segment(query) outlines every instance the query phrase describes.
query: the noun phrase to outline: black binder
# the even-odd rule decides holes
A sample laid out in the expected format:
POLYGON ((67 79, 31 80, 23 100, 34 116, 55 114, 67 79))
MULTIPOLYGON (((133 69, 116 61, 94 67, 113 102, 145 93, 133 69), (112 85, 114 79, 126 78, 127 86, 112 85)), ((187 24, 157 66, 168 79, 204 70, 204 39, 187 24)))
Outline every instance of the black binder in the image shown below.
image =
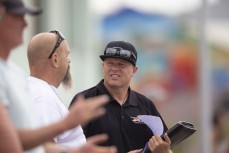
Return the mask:
MULTIPOLYGON (((180 121, 177 123, 172 127, 165 132, 166 133, 167 133, 171 141, 170 149, 171 147, 171 149, 185 139, 190 136, 195 132, 196 132, 196 130, 193 125, 194 124, 192 124, 184 121, 180 121)), ((140 153, 150 153, 148 146, 148 144, 147 142, 144 148, 140 153)), ((164 133, 163 135, 162 133, 161 137, 164 141, 164 133)))

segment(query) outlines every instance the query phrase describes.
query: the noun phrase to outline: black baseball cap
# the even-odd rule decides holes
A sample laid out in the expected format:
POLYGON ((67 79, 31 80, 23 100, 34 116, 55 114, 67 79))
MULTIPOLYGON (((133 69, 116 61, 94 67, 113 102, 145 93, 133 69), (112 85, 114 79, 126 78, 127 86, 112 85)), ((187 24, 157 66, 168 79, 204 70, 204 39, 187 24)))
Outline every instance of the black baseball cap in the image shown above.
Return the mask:
POLYGON ((104 51, 104 55, 100 55, 100 59, 101 58, 103 62, 105 58, 118 58, 126 60, 130 62, 135 66, 137 61, 137 52, 135 48, 131 43, 123 41, 112 41, 108 43, 104 51))
POLYGON ((5 8, 6 10, 6 12, 10 12, 10 13, 23 15, 26 14, 34 15, 38 15, 42 13, 42 9, 35 8, 31 9, 33 8, 27 8, 24 4, 22 0, 2 0, 0 1, 5 8))

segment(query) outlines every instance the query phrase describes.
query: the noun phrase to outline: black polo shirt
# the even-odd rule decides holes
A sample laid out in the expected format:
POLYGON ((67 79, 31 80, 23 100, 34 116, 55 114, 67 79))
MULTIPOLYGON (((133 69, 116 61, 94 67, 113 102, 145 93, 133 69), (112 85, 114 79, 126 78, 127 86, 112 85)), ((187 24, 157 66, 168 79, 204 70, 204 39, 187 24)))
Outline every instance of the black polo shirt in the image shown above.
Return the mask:
MULTIPOLYGON (((104 85, 102 80, 98 85, 82 92, 77 94, 74 98, 71 103, 72 104, 74 100, 79 94, 83 94, 86 98, 106 94, 110 96, 110 102, 105 106, 106 110, 106 114, 99 118, 90 122, 83 128, 85 136, 88 137, 98 134, 105 133, 109 135, 109 140, 101 145, 106 146, 115 145, 118 149, 118 153, 126 153, 132 150, 144 148, 147 141, 154 135, 151 131, 145 124, 141 123, 136 123, 132 121, 134 119, 131 117, 135 117, 138 115, 152 115, 161 117, 159 113, 153 103, 149 99, 142 95, 134 91, 129 88, 129 95, 126 101, 122 106, 110 95, 108 91, 104 85)), ((164 131, 168 129, 164 122, 162 118, 161 118, 164 125, 164 131)))

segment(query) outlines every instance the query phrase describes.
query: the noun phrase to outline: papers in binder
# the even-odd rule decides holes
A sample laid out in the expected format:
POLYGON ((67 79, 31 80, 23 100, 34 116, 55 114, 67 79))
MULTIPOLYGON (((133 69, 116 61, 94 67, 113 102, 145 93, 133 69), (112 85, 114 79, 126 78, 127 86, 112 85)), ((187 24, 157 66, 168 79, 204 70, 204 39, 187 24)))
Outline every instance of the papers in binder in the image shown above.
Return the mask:
POLYGON ((143 123, 144 123, 150 128, 154 135, 162 135, 164 130, 163 124, 161 118, 157 116, 147 115, 139 115, 136 117, 140 118, 143 123))

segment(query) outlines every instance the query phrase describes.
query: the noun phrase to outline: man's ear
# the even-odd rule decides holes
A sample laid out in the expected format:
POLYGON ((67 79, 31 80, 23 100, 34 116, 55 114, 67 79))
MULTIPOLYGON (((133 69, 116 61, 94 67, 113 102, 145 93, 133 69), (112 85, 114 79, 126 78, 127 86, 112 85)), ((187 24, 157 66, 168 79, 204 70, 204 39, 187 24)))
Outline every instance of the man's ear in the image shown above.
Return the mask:
POLYGON ((138 69, 138 67, 136 65, 133 69, 133 72, 131 76, 132 78, 134 76, 138 69))
POLYGON ((59 58, 57 53, 54 53, 51 58, 51 65, 56 68, 60 67, 59 66, 59 58))
POLYGON ((104 62, 102 62, 102 70, 104 74, 104 62))

